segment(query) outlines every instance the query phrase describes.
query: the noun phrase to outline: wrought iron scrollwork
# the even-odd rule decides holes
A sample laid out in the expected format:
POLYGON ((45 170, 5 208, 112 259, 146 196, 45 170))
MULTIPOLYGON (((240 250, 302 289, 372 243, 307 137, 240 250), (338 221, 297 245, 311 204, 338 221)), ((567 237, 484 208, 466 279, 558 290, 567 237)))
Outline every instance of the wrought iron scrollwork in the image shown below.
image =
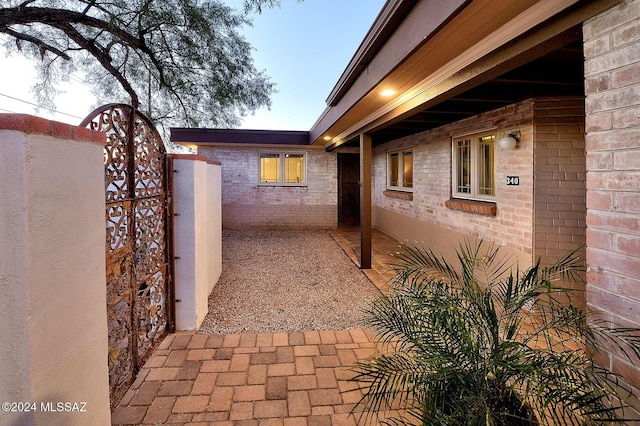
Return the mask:
POLYGON ((168 215, 165 164, 166 151, 160 135, 149 120, 129 105, 111 104, 97 109, 86 118, 82 125, 107 134, 107 143, 104 150, 106 216, 107 304, 109 335, 109 365, 112 408, 116 405, 134 379, 137 372, 166 333, 169 319, 167 301, 170 277, 167 226, 168 215))

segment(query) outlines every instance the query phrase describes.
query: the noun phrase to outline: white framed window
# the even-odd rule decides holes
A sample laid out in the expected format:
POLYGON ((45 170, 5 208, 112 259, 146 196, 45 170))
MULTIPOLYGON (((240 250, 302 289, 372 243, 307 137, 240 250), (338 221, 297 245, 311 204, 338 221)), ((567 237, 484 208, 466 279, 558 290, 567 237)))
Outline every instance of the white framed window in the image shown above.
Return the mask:
POLYGON ((388 151, 387 156, 387 168, 388 172, 387 177, 387 188, 392 190, 411 191, 413 190, 413 148, 410 147, 397 150, 388 151))
POLYGON ((463 136, 453 138, 452 143, 452 193, 454 198, 460 198, 476 200, 495 201, 496 197, 496 141, 495 132, 490 132, 463 136))
POLYGON ((259 162, 259 185, 286 186, 306 186, 306 153, 302 152, 261 152, 259 162))

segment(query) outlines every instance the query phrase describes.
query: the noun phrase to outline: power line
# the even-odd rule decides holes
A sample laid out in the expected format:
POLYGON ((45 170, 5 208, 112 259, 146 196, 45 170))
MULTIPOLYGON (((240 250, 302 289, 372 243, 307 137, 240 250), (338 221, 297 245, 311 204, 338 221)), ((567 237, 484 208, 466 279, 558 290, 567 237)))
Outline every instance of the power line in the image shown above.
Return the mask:
MULTIPOLYGON (((0 52, 5 51, 4 53, 8 53, 8 57, 12 57, 14 55, 17 57, 21 57, 25 59, 30 62, 34 62, 34 59, 27 55, 20 53, 10 52, 6 52, 4 48, 0 52)), ((65 77, 68 79, 84 85, 86 86, 87 82, 85 79, 81 78, 74 74, 70 74, 65 77)), ((0 42, 5 42, 14 40, 14 37, 4 34, 0 34, 0 42), (1 40, 4 38, 6 40, 1 40)), ((35 66, 35 62, 33 65, 35 66)))
POLYGON ((50 111, 54 113, 63 115, 82 120, 85 118, 83 117, 79 117, 75 115, 59 111, 53 108, 48 107, 27 101, 8 95, 1 93, 0 92, 0 96, 1 96, 20 102, 34 106, 38 108, 42 108, 50 111))

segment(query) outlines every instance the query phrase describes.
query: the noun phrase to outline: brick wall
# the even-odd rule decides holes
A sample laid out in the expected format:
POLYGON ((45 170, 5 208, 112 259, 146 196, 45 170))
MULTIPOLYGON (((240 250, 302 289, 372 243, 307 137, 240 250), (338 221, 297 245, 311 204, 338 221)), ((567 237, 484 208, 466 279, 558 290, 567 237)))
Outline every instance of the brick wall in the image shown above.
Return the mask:
POLYGON ((529 261, 533 262, 540 258, 543 264, 550 264, 569 251, 580 247, 585 242, 586 224, 586 207, 584 133, 584 100, 580 98, 552 98, 529 100, 423 133, 391 142, 377 147, 374 161, 375 177, 374 205, 434 225, 468 235, 484 238, 529 255, 529 261), (449 209, 444 203, 451 197, 451 138, 456 135, 470 133, 494 127, 497 139, 514 130, 521 130, 521 139, 516 149, 510 150, 497 149, 497 186, 496 217, 449 209), (386 196, 386 151, 408 146, 414 146, 414 183, 413 201, 386 196), (520 176, 520 186, 506 186, 506 176, 520 176))
POLYGON ((259 153, 263 151, 257 148, 239 147, 207 147, 203 146, 198 148, 198 154, 222 163, 222 218, 224 228, 251 228, 272 227, 295 228, 335 228, 337 224, 337 162, 335 153, 327 153, 322 150, 312 149, 307 150, 307 186, 297 187, 258 186, 259 153))
POLYGON ((586 183, 584 120, 584 98, 543 99, 536 100, 534 107, 534 172, 535 176, 534 195, 534 259, 540 258, 543 265, 551 264, 570 251, 584 246, 586 230, 586 183))
MULTIPOLYGON (((530 263, 532 252, 533 215, 533 143, 532 139, 533 101, 528 100, 429 131, 397 140, 375 147, 373 204, 377 207, 399 213, 406 217, 460 233, 484 238, 527 255, 530 263), (489 216, 451 209, 444 205, 451 197, 451 137, 484 130, 494 127, 497 139, 514 130, 521 130, 522 137, 516 149, 510 150, 497 149, 497 216, 489 216), (413 200, 398 199, 385 195, 386 185, 386 151, 413 145, 414 159, 414 185, 413 200), (520 186, 506 186, 506 176, 520 176, 520 186)), ((397 233, 392 229, 382 229, 393 235, 397 233)))
MULTIPOLYGON (((587 194, 587 222, 588 302, 591 307, 604 313, 606 317, 634 327, 640 327, 640 28, 640 0, 628 0, 586 22, 583 28, 585 52, 587 194)), ((640 396, 640 360, 630 362, 613 354, 603 354, 600 361, 617 372, 624 374, 640 396)))

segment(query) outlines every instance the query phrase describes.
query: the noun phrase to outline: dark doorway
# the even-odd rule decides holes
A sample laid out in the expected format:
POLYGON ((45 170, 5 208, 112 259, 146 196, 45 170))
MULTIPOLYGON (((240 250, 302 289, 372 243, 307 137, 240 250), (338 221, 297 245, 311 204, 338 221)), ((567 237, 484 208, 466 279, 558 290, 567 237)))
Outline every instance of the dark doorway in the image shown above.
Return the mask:
POLYGON ((360 222, 359 177, 360 173, 359 168, 359 154, 355 154, 339 153, 337 158, 338 160, 338 226, 359 226, 360 222))

